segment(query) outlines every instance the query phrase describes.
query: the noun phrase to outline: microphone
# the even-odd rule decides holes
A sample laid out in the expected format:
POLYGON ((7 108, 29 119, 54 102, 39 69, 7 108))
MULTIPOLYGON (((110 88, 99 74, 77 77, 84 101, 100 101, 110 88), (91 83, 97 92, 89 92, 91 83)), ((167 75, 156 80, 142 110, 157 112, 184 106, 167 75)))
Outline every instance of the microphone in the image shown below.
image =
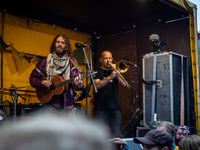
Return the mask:
POLYGON ((86 47, 88 45, 86 44, 82 44, 78 42, 76 44, 75 42, 75 47, 79 48, 82 47, 86 47))
POLYGON ((126 63, 127 65, 138 66, 134 64, 129 61, 127 61, 126 63))
POLYGON ((153 42, 159 42, 159 38, 161 38, 156 34, 151 34, 149 38, 149 40, 151 40, 153 42))

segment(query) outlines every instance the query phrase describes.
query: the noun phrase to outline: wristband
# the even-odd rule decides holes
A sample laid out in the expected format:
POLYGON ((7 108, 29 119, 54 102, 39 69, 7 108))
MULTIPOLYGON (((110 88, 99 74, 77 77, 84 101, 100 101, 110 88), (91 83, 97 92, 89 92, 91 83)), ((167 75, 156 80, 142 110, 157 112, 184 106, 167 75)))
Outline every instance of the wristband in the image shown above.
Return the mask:
POLYGON ((129 147, 130 146, 128 146, 123 149, 125 150, 130 150, 129 147))

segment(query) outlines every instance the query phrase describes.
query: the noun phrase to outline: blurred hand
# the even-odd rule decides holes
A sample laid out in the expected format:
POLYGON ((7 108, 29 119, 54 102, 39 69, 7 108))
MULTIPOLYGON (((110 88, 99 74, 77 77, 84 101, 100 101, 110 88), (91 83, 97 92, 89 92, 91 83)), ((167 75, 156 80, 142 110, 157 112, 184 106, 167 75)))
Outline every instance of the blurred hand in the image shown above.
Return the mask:
POLYGON ((115 147, 114 150, 120 150, 120 145, 122 145, 122 149, 126 148, 128 146, 127 142, 119 138, 113 138, 114 146, 115 147))
POLYGON ((110 63, 110 65, 112 69, 116 69, 116 64, 112 63, 110 63))
POLYGON ((79 76, 75 77, 74 82, 75 84, 78 88, 82 88, 83 86, 83 82, 82 77, 79 73, 79 76))
POLYGON ((42 83, 41 83, 44 87, 49 88, 50 87, 52 83, 51 80, 42 80, 42 83))
POLYGON ((112 73, 110 75, 110 79, 113 79, 118 75, 116 71, 112 71, 112 73))

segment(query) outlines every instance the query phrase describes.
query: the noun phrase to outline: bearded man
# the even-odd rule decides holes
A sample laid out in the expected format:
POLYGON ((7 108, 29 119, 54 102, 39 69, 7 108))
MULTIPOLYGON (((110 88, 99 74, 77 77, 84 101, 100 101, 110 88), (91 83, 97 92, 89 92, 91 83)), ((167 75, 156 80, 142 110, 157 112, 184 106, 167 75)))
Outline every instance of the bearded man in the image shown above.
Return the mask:
POLYGON ((51 99, 46 102, 45 107, 45 111, 47 111, 58 115, 67 113, 74 108, 74 94, 73 90, 81 90, 84 88, 83 83, 82 76, 70 60, 70 58, 77 64, 78 64, 76 60, 72 55, 71 45, 69 40, 67 36, 65 35, 59 34, 61 35, 58 35, 54 38, 50 48, 50 52, 47 57, 42 59, 41 61, 37 63, 36 67, 32 72, 29 79, 31 86, 39 90, 36 91, 43 91, 44 93, 44 97, 48 94, 50 94, 45 91, 48 91, 49 93, 49 89, 52 89, 52 92, 56 91, 54 82, 52 80, 59 76, 62 77, 61 79, 67 80, 71 78, 74 78, 73 82, 66 85, 64 85, 65 89, 63 93, 57 95, 57 94, 53 95, 51 99))

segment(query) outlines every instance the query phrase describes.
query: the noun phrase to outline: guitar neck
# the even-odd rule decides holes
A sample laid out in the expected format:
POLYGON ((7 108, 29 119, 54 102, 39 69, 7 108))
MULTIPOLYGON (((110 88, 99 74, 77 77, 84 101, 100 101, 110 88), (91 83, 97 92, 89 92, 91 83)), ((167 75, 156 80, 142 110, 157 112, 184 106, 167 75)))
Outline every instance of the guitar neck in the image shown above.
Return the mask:
MULTIPOLYGON (((73 82, 74 82, 75 77, 74 77, 72 78, 71 78, 67 80, 59 82, 54 84, 55 88, 59 87, 64 86, 73 82)), ((87 75, 83 74, 81 76, 82 78, 86 78, 84 77, 87 75)))
POLYGON ((76 77, 72 78, 71 78, 67 80, 60 82, 55 84, 56 87, 59 87, 64 86, 73 82, 75 78, 76 77))

